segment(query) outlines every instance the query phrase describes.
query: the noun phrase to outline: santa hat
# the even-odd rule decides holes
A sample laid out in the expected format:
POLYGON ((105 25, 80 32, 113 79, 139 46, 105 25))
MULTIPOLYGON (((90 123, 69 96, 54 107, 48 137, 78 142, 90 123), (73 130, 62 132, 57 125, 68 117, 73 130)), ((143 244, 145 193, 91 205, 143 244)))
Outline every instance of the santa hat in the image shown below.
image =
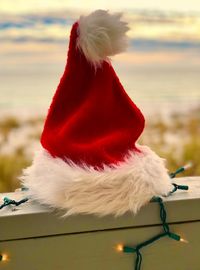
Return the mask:
POLYGON ((121 20, 121 13, 110 14, 106 11, 98 10, 87 16, 82 16, 72 27, 70 39, 67 63, 54 97, 47 116, 41 138, 42 149, 36 153, 32 165, 24 171, 21 181, 24 186, 28 188, 28 193, 31 198, 49 206, 65 210, 65 215, 81 213, 96 214, 100 216, 110 214, 121 215, 128 211, 135 213, 154 196, 167 195, 172 187, 164 161, 146 146, 142 146, 135 144, 144 127, 144 118, 141 112, 129 97, 120 82, 110 62, 109 57, 124 50, 127 43, 126 34, 128 28, 126 23, 121 20))

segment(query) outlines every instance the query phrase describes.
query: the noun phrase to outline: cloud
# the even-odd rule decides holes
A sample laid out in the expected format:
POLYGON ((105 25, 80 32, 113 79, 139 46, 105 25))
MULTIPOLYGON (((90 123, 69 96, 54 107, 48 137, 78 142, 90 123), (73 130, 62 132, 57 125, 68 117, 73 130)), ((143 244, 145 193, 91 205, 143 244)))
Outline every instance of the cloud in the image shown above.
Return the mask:
POLYGON ((152 65, 184 65, 196 65, 200 66, 200 62, 198 60, 199 51, 196 50, 180 51, 159 50, 161 51, 136 51, 128 52, 121 54, 117 55, 114 59, 114 62, 123 67, 122 69, 125 73, 127 68, 128 69, 133 66, 152 65))
POLYGON ((23 13, 30 12, 33 10, 39 10, 37 11, 46 10, 58 10, 69 9, 69 8, 83 11, 84 10, 89 11, 87 10, 92 10, 100 8, 115 10, 120 10, 143 9, 151 10, 154 9, 163 10, 167 10, 186 11, 187 12, 191 10, 196 10, 200 11, 200 4, 199 0, 183 0, 153 1, 147 0, 133 1, 127 0, 119 1, 109 0, 111 1, 103 0, 84 0, 86 1, 79 0, 75 0, 71 1, 61 0, 57 1, 53 0, 44 1, 38 0, 1 0, 1 10, 5 12, 16 13, 23 13))
POLYGON ((135 40, 131 40, 131 50, 136 51, 134 50, 141 51, 150 51, 169 50, 179 50, 196 49, 200 49, 200 41, 193 41, 183 40, 179 41, 169 40, 160 40, 142 39, 133 39, 135 40))
MULTIPOLYGON (((128 20, 130 27, 129 35, 130 39, 130 50, 135 51, 144 51, 169 50, 175 50, 200 49, 200 38, 199 34, 200 24, 200 18, 194 13, 163 12, 159 11, 136 10, 132 11, 130 10, 126 12, 125 17, 128 20)), ((68 42, 71 26, 73 23, 79 16, 75 10, 62 10, 64 11, 44 12, 35 14, 11 15, 2 14, 0 17, 0 41, 3 42, 24 43, 28 44, 34 42, 49 44, 53 43, 64 44, 68 42)))

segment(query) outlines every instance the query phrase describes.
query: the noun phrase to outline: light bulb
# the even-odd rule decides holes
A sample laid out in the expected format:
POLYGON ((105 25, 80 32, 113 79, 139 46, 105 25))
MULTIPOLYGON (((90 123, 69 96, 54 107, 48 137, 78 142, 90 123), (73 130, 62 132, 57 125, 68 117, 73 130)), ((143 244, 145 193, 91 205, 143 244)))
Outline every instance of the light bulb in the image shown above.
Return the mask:
POLYGON ((184 243, 189 243, 189 241, 185 239, 181 238, 180 237, 180 241, 184 243))
POLYGON ((8 255, 4 253, 0 255, 1 261, 8 261, 8 255))
POLYGON ((186 170, 192 167, 193 166, 192 162, 189 162, 189 163, 183 166, 184 170, 186 170))
POLYGON ((118 252, 119 251, 122 252, 123 250, 123 245, 122 244, 118 244, 116 248, 118 252))

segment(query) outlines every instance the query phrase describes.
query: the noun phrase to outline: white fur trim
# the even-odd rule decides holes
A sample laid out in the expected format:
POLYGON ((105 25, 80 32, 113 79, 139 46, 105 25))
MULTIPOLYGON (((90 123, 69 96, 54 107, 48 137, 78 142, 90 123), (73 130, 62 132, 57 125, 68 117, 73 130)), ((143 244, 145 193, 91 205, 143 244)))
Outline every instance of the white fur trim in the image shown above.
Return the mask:
POLYGON ((122 13, 109 14, 108 11, 102 10, 98 10, 87 16, 81 16, 79 20, 79 36, 77 41, 77 45, 83 52, 88 61, 90 61, 95 67, 100 65, 103 60, 108 60, 108 56, 111 56, 123 51, 124 51, 127 46, 127 40, 126 33, 128 30, 127 23, 120 20, 122 13))
POLYGON ((106 166, 100 172, 90 167, 80 167, 71 162, 66 162, 59 158, 53 158, 46 150, 42 150, 36 153, 33 164, 28 168, 24 170, 24 174, 21 178, 22 184, 28 188, 27 195, 43 204, 47 204, 51 207, 65 209, 67 213, 63 216, 80 213, 95 214, 99 216, 110 214, 117 216, 121 215, 128 211, 135 213, 154 196, 166 195, 173 187, 164 164, 164 160, 159 157, 151 150, 145 146, 139 146, 142 152, 138 154, 131 152, 125 161, 118 164, 113 167, 106 166))

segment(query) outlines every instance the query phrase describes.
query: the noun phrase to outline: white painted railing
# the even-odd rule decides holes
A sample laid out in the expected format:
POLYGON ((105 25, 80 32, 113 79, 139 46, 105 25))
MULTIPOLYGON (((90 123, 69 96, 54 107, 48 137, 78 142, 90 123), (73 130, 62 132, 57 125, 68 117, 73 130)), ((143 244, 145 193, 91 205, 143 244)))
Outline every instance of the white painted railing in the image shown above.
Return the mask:
MULTIPOLYGON (((115 247, 120 243, 130 245, 134 245, 145 240, 161 231, 161 222, 159 216, 159 209, 157 203, 150 203, 141 210, 135 217, 130 213, 118 218, 110 216, 100 218, 90 215, 80 215, 69 217, 64 219, 60 217, 62 213, 40 205, 35 202, 30 201, 17 207, 8 206, 0 210, 0 254, 3 254, 4 258, 0 263, 0 269, 15 270, 29 269, 30 270, 92 270, 133 270, 134 256, 118 252, 115 247)), ((181 235, 190 242, 187 244, 178 242, 168 239, 162 239, 151 246, 144 249, 143 269, 146 270, 200 270, 200 177, 186 177, 174 179, 176 183, 190 186, 188 191, 178 191, 171 196, 165 199, 165 204, 168 216, 167 220, 170 226, 171 230, 181 235)), ((20 192, 0 194, 1 202, 5 196, 12 199, 19 200, 26 196, 26 191, 20 192)))

